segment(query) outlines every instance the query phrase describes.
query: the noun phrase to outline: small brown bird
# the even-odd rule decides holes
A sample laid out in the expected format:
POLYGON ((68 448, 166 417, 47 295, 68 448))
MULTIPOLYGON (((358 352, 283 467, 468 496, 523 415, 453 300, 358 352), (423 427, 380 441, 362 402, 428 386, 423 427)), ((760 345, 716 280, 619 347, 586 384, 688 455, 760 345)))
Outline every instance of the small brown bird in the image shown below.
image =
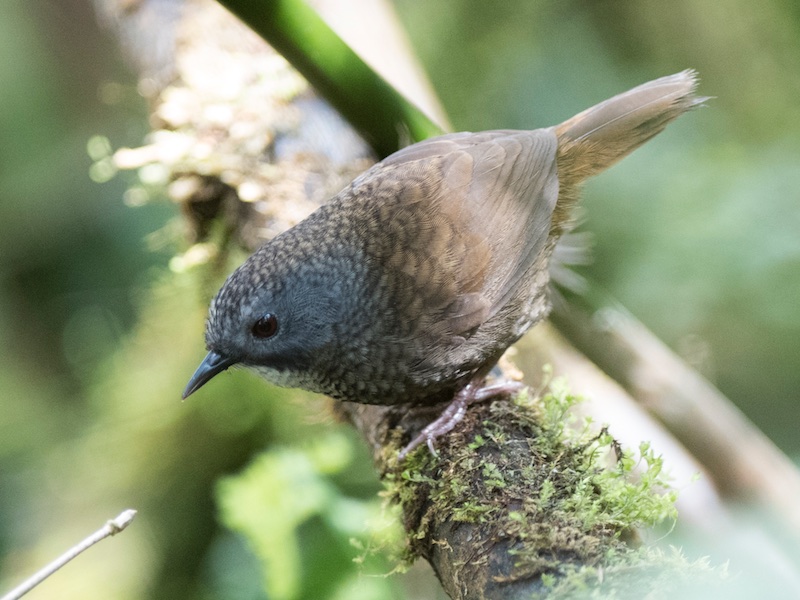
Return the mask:
POLYGON ((695 97, 696 75, 690 70, 646 83, 597 105, 555 127, 526 131, 504 130, 443 135, 406 147, 375 165, 301 223, 264 244, 230 276, 211 304, 206 331, 208 354, 187 385, 184 398, 234 363, 250 367, 275 384, 320 392, 341 400, 371 404, 434 403, 456 398, 448 409, 415 443, 429 441, 453 427, 470 401, 487 395, 480 384, 506 349, 548 313, 548 263, 559 236, 569 228, 571 210, 577 201, 580 184, 628 154, 662 130, 670 122, 705 99, 695 97))

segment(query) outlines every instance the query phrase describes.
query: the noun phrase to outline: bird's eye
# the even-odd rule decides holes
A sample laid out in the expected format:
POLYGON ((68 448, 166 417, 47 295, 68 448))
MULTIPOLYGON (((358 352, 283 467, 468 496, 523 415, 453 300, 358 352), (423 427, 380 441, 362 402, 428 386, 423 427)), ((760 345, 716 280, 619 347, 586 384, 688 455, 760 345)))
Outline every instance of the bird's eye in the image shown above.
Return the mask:
POLYGON ((266 313, 255 322, 251 329, 252 333, 255 337, 265 339, 273 336, 277 332, 278 326, 277 317, 271 313, 266 313))

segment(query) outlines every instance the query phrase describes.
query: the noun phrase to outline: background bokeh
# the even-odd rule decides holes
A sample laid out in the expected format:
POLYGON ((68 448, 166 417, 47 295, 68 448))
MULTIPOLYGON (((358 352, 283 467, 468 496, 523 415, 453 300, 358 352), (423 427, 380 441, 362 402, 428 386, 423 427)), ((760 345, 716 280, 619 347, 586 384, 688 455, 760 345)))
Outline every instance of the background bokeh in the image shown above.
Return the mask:
MULTIPOLYGON (((79 0, 7 0, 0 5, 0 527, 0 590, 130 505, 142 511, 134 529, 60 575, 55 589, 36 591, 31 598, 98 596, 95 586, 106 585, 114 598, 265 598, 256 561, 239 535, 236 506, 256 502, 285 517, 284 546, 269 558, 271 542, 264 542, 261 559, 281 566, 267 576, 271 597, 421 598, 434 592, 413 589, 425 577, 406 577, 401 586, 381 577, 363 577, 350 559, 377 538, 362 524, 378 511, 377 488, 366 453, 347 430, 333 425, 318 400, 274 390, 243 373, 223 378, 182 405, 178 394, 202 352, 203 292, 191 272, 170 270, 170 258, 184 248, 177 210, 157 195, 144 203, 125 193, 134 176, 106 177, 91 170, 103 148, 86 151, 92 136, 105 135, 113 148, 139 145, 148 128, 146 103, 137 95, 135 74, 124 63, 116 40, 98 27, 92 4, 79 0), (241 472, 267 446, 277 449, 259 460, 277 495, 254 499, 237 496, 235 479, 219 486, 219 477, 241 472), (286 506, 281 491, 309 499, 303 506, 286 506)), ((439 0, 433 3, 397 0, 396 8, 457 130, 550 126, 604 98, 646 80, 691 67, 701 73, 701 93, 715 98, 587 187, 585 228, 593 233, 595 263, 584 270, 721 389, 795 461, 800 460, 800 309, 800 7, 789 0, 640 2, 439 0)))

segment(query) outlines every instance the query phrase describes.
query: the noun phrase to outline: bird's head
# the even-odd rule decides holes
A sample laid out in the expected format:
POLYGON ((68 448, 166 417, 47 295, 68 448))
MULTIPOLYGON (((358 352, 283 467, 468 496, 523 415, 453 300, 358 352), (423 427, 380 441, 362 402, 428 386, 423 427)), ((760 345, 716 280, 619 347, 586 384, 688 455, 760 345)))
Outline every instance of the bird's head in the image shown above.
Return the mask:
POLYGON ((183 394, 184 399, 201 387, 216 375, 237 363, 254 369, 267 379, 279 385, 308 388, 308 371, 321 354, 329 355, 333 348, 345 309, 346 296, 341 279, 335 281, 332 274, 338 272, 317 261, 283 261, 280 252, 275 252, 268 244, 251 257, 230 276, 211 303, 205 334, 208 353, 190 380, 183 394))

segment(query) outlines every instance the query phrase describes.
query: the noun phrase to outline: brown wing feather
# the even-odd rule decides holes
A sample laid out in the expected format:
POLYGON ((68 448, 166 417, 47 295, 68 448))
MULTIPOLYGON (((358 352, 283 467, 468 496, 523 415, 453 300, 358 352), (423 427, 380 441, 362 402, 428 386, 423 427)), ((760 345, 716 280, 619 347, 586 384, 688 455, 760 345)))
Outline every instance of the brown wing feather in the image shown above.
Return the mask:
MULTIPOLYGON (((394 271, 400 286, 413 289, 415 305, 421 312, 419 323, 424 337, 451 338, 457 343, 498 312, 515 293, 535 259, 544 247, 558 193, 558 185, 555 164, 556 138, 550 130, 530 131, 497 131, 451 134, 420 143, 391 155, 378 166, 382 197, 387 195, 398 201, 391 202, 392 218, 403 224, 398 230, 414 233, 406 237, 393 226, 384 246, 387 255, 384 263, 394 271)), ((372 178, 366 177, 363 184, 368 184, 372 178)))

